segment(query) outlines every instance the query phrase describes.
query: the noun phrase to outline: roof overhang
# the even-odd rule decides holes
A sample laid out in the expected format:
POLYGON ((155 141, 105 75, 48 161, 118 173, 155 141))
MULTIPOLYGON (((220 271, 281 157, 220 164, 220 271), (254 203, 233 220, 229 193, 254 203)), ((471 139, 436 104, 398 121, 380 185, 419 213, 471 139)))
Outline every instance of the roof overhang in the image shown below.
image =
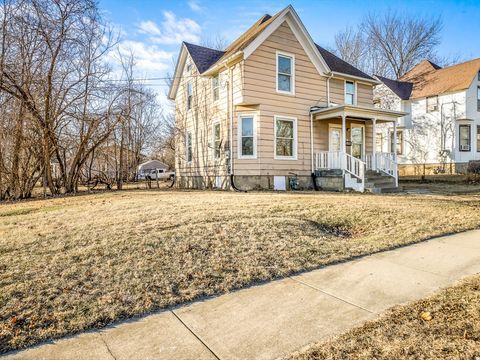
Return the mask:
POLYGON ((354 80, 360 82, 376 85, 378 85, 382 84, 379 80, 375 79, 369 79, 362 77, 355 76, 338 72, 333 72, 332 70, 331 74, 335 77, 339 77, 343 79, 345 78, 354 80))
POLYGON ((295 10, 290 4, 280 13, 278 17, 261 32, 243 51, 244 53, 244 58, 247 59, 268 37, 286 21, 302 46, 319 73, 322 75, 326 75, 332 72, 316 47, 314 42, 295 10))
POLYGON ((314 116, 314 120, 319 120, 328 119, 345 116, 360 119, 370 120, 373 119, 384 121, 395 122, 399 118, 408 114, 404 112, 380 109, 372 107, 353 105, 340 105, 317 109, 313 109, 309 112, 314 116))

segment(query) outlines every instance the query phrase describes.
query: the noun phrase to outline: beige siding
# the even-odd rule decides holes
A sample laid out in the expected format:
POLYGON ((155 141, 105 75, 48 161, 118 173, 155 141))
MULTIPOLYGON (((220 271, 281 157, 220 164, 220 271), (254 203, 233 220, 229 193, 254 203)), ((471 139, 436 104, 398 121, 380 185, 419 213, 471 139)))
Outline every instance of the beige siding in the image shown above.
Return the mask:
POLYGON ((373 107, 373 86, 368 84, 358 83, 357 84, 357 104, 363 106, 368 106, 373 107))

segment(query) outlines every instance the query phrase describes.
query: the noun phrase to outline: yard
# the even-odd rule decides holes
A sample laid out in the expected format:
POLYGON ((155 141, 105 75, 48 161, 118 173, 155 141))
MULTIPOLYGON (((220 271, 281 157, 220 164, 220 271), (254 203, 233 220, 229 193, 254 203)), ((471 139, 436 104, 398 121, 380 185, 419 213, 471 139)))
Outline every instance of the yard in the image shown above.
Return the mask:
POLYGON ((391 309, 378 319, 367 323, 344 334, 315 345, 299 353, 293 355, 284 360, 323 360, 346 359, 480 359, 480 276, 475 276, 449 288, 443 290, 432 296, 404 306, 398 306, 391 309))
POLYGON ((0 352, 24 347, 49 339, 104 325, 116 321, 208 295, 218 294, 256 282, 266 280, 418 241, 437 235, 480 227, 480 198, 478 194, 445 196, 441 195, 420 196, 406 195, 377 196, 356 194, 314 193, 247 193, 132 190, 128 191, 5 204, 0 206, 0 352))

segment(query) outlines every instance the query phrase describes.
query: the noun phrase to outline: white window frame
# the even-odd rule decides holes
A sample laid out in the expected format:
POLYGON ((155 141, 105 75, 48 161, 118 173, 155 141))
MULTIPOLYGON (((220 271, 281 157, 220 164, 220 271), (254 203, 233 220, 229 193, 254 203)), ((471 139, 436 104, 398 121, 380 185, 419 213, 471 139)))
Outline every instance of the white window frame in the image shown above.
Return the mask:
POLYGON ((458 148, 459 152, 472 152, 472 126, 471 124, 467 124, 463 123, 458 125, 458 148), (462 150, 461 147, 462 146, 461 141, 462 143, 461 134, 461 129, 463 128, 468 128, 469 130, 468 135, 469 133, 469 143, 467 144, 468 148, 468 150, 462 150))
POLYGON ((395 154, 395 156, 404 156, 406 151, 405 150, 405 129, 401 128, 401 129, 396 128, 397 134, 397 143, 399 138, 398 133, 402 133, 401 138, 399 143, 401 147, 401 152, 397 154, 396 144, 393 144, 394 138, 394 131, 392 128, 389 132, 389 149, 391 154, 395 154), (394 145, 392 149, 392 144, 394 145))
POLYGON ((187 111, 191 110, 192 109, 193 101, 193 82, 190 80, 188 80, 186 84, 186 105, 187 111), (192 90, 191 98, 192 100, 190 104, 189 103, 189 84, 191 87, 191 92, 192 90))
POLYGON ((357 105, 357 82, 352 80, 344 80, 344 104, 347 105, 357 105), (349 83, 353 83, 354 89, 353 100, 353 104, 347 104, 346 100, 347 98, 347 82, 349 83))
POLYGON ((274 122, 273 126, 274 136, 274 160, 297 160, 298 156, 298 139, 297 122, 297 118, 295 117, 279 115, 274 115, 274 122), (276 152, 277 145, 277 141, 276 126, 277 120, 284 120, 293 122, 293 156, 278 156, 276 152))
POLYGON ((216 75, 212 77, 211 81, 212 93, 212 101, 215 103, 219 101, 220 99, 220 74, 216 74, 216 75), (214 83, 215 77, 218 81, 218 84, 216 88, 218 88, 218 97, 219 98, 215 99, 215 90, 214 83))
POLYGON ((220 140, 219 138, 220 144, 222 140, 221 125, 221 124, 219 120, 212 122, 212 139, 213 157, 212 155, 213 160, 219 160, 221 157, 221 152, 217 158, 216 156, 216 152, 215 135, 215 128, 218 124, 220 127, 220 140))
POLYGON ((191 131, 187 131, 185 140, 186 158, 187 164, 190 164, 193 160, 193 140, 192 133, 191 131), (189 159, 189 146, 191 149, 191 159, 189 159), (189 139, 190 137, 190 141, 189 139))
POLYGON ((257 159, 257 122, 255 114, 240 114, 237 121, 238 125, 237 126, 237 159, 257 159), (242 152, 242 118, 253 118, 253 155, 243 155, 242 152))
POLYGON ((280 94, 291 95, 295 95, 295 55, 293 54, 288 53, 279 51, 276 51, 276 74, 275 72, 276 80, 276 92, 280 94), (279 72, 279 58, 280 56, 284 57, 291 58, 291 76, 290 91, 279 90, 279 86, 278 78, 279 72))
POLYGON ((361 160, 363 161, 365 159, 366 153, 366 128, 364 124, 351 123, 350 130, 350 144, 351 142, 350 151, 350 155, 352 151, 353 143, 352 136, 353 128, 361 128, 362 130, 362 138, 363 136, 362 143, 362 155, 360 159, 361 160))

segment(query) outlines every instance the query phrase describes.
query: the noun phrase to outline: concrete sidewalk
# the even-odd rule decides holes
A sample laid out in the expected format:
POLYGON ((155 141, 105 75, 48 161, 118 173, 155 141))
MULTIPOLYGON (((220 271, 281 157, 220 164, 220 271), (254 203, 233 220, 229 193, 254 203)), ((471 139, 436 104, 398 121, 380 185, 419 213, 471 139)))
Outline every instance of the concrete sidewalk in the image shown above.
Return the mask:
POLYGON ((87 333, 8 355, 6 359, 65 360, 94 359, 101 360, 142 359, 275 359, 289 354, 311 343, 341 332, 372 318, 393 305, 421 298, 466 276, 480 273, 480 230, 435 239, 418 244, 369 256, 352 261, 238 291, 196 303, 170 311, 166 311, 137 320, 124 323, 98 331, 87 333))

